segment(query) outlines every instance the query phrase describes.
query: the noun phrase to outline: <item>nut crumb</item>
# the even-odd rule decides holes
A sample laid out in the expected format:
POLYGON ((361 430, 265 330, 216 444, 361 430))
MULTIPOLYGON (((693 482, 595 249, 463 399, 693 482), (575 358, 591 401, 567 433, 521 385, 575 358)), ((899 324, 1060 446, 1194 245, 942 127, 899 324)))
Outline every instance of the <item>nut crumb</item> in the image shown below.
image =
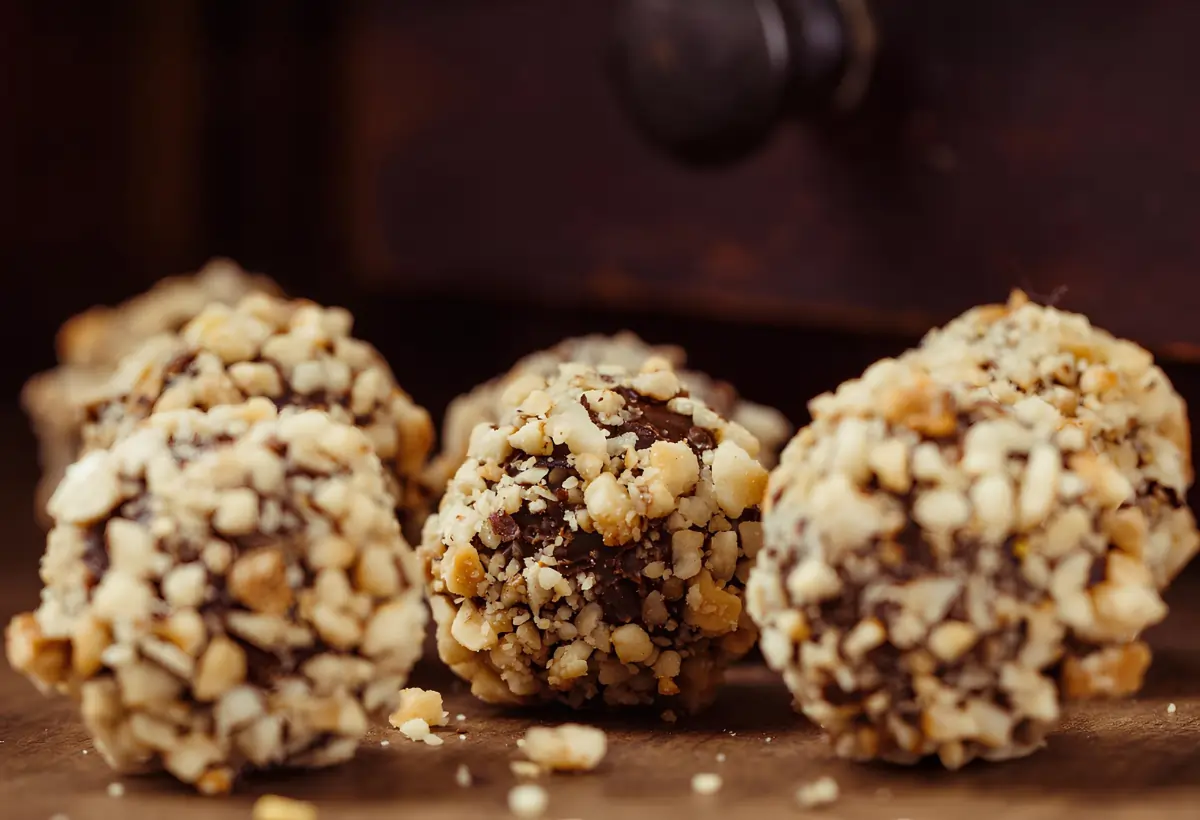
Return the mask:
POLYGON ((1176 703, 1169 703, 1167 710, 1167 714, 1175 714, 1177 710, 1176 703))
POLYGON ((429 725, 424 719, 414 718, 397 727, 401 733, 415 742, 423 742, 431 746, 439 746, 444 743, 443 739, 431 733, 429 725))
POLYGON ((464 741, 468 738, 466 734, 459 733, 458 738, 460 741, 464 741))
POLYGON ((125 788, 123 784, 119 782, 111 782, 107 788, 107 795, 113 798, 121 798, 125 793, 125 788))
POLYGON ((716 755, 716 761, 719 763, 724 763, 727 759, 726 754, 722 752, 716 755))
POLYGON ((765 743, 771 743, 773 739, 772 737, 766 737, 765 739, 765 743))
POLYGON ((543 815, 548 805, 548 795, 545 789, 535 784, 522 784, 511 789, 508 794, 507 801, 510 812, 517 817, 526 818, 536 818, 543 815))
POLYGON ((254 820, 317 820, 317 807, 311 803, 275 795, 264 795, 254 803, 252 816, 254 820))
POLYGON ((85 755, 89 754, 89 750, 85 749, 83 751, 82 749, 82 754, 85 755))
POLYGON ((666 710, 661 713, 661 719, 665 722, 670 723, 674 723, 677 721, 677 717, 676 713, 672 710, 666 710))
POLYGON ((49 820, 70 820, 69 816, 63 813, 56 813, 49 818, 49 820))
POLYGON ((517 738, 516 745, 519 748, 524 748, 526 743, 525 738, 517 738))
POLYGON ((530 761, 519 760, 510 762, 510 768, 513 774, 518 777, 531 778, 540 777, 544 771, 542 767, 537 764, 530 761))
POLYGON ((832 777, 824 776, 814 781, 801 785, 796 792, 796 801, 804 808, 815 808, 825 806, 834 803, 838 799, 840 791, 837 783, 832 777))
POLYGON ((530 760, 551 771, 589 771, 595 769, 607 752, 607 738, 603 730, 590 726, 569 723, 554 727, 532 727, 526 731, 524 750, 530 760))
POLYGON ((723 780, 720 775, 713 773, 697 773, 692 777, 691 788, 694 793, 702 795, 712 795, 719 791, 723 784, 723 780))
POLYGON ((442 709, 442 696, 439 692, 417 688, 407 688, 400 691, 399 707, 388 717, 391 725, 397 728, 413 719, 423 719, 428 726, 442 726, 448 723, 448 713, 442 709))
POLYGON ((473 779, 470 771, 466 764, 461 764, 456 768, 455 778, 457 785, 462 788, 467 788, 472 785, 473 779))
POLYGON ((383 747, 389 747, 390 745, 390 741, 386 740, 381 740, 380 742, 380 746, 383 747))
POLYGON ((456 720, 459 722, 463 722, 466 718, 465 714, 461 714, 456 715, 456 720))

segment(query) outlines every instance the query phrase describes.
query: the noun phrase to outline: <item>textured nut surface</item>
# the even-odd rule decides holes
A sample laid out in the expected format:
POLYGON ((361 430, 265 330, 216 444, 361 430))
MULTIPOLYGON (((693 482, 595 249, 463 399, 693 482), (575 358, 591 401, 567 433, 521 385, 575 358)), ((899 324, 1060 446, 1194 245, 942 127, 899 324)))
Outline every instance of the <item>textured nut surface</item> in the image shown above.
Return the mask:
MULTIPOLYGON (((1164 587, 1200 549, 1200 537, 1185 498, 1192 481, 1190 430, 1185 404, 1148 351, 1093 326, 1081 315, 1033 303, 1017 291, 1006 305, 987 305, 970 310, 944 327, 930 331, 919 348, 907 354, 947 380, 960 381, 992 399, 1029 413, 1048 405, 1070 425, 1081 431, 1108 460, 1073 466, 1082 473, 1092 464, 1103 466, 1105 472, 1092 476, 1095 491, 1123 501, 1131 493, 1134 507, 1144 515, 1150 530, 1164 535, 1142 543, 1143 556, 1159 587, 1164 587)), ((1029 522, 1044 512, 1037 504, 1046 495, 1033 492, 1020 498, 1020 516, 1029 522)), ((1047 455, 1039 481, 1050 481, 1056 468, 1047 455)))
POLYGON ((57 335, 58 368, 33 376, 22 389, 21 404, 32 423, 39 445, 39 461, 43 472, 36 495, 36 512, 48 522, 44 508, 68 467, 75 460, 82 444, 81 433, 87 406, 104 395, 109 378, 121 359, 157 335, 176 331, 211 303, 233 304, 252 291, 278 292, 278 287, 265 277, 247 274, 228 259, 213 259, 194 275, 166 277, 148 291, 114 307, 94 307, 66 321, 57 335))
POLYGON ((763 655, 784 677, 801 710, 826 731, 837 755, 909 762, 934 754, 952 769, 974 758, 1003 759, 1031 753, 1057 724, 1061 713, 1060 689, 1067 698, 1136 692, 1150 656, 1137 636, 1167 613, 1151 571, 1119 543, 1131 540, 1128 517, 1115 514, 1131 499, 1111 491, 1115 466, 1086 436, 1063 435, 1074 429, 1058 408, 1036 395, 1008 404, 964 381, 948 380, 915 357, 878 362, 859 378, 812 402, 813 422, 792 439, 769 483, 763 517, 764 541, 746 591, 748 612, 761 628, 763 655))
POLYGON ((39 609, 16 617, 5 632, 9 662, 41 688, 78 696, 85 724, 105 758, 117 769, 163 768, 204 793, 223 793, 241 770, 282 765, 325 766, 351 757, 373 714, 390 712, 423 642, 425 615, 414 554, 400 534, 383 470, 363 432, 315 410, 283 417, 266 398, 240 405, 154 414, 110 449, 89 453, 87 475, 113 476, 117 489, 99 506, 94 485, 66 480, 55 495, 59 519, 48 537, 42 572, 45 587, 39 609), (230 497, 238 510, 256 510, 253 531, 218 515, 230 497), (328 537, 334 531, 348 534, 339 566, 327 567, 328 537), (262 465, 277 462, 279 474, 264 482, 262 465))
MULTIPOLYGON (((455 399, 448 407, 442 434, 442 448, 426 473, 426 483, 431 493, 440 494, 467 456, 472 431, 480 423, 495 425, 502 421, 507 411, 548 379, 554 378, 561 364, 573 362, 596 367, 618 367, 635 374, 649 362, 657 360, 643 384, 647 396, 673 388, 670 376, 660 373, 663 367, 674 368, 683 387, 723 417, 745 428, 761 446, 761 452, 755 454, 763 466, 772 466, 794 428, 779 411, 746 400, 729 384, 695 371, 684 370, 686 355, 679 347, 650 345, 626 330, 613 336, 593 335, 567 339, 552 348, 531 354, 518 361, 508 372, 455 399)), ((527 446, 514 444, 527 453, 538 454, 527 446)), ((535 408, 530 406, 529 413, 536 416, 535 408)))
MULTIPOLYGON (((154 412, 235 404, 257 397, 270 399, 283 413, 319 408, 339 422, 360 427, 382 462, 397 506, 410 537, 417 534, 429 505, 419 480, 433 442, 433 428, 428 413, 399 388, 386 362, 372 347, 351 337, 352 320, 344 310, 254 292, 232 305, 217 302, 207 306, 173 334, 152 340, 130 353, 116 370, 106 390, 83 408, 87 419, 81 431, 84 450, 107 447, 133 430, 139 421, 154 412)), ((239 536, 258 527, 251 489, 242 488, 240 475, 229 493, 221 496, 214 512, 214 528, 228 536, 239 536)), ((240 464, 241 471, 253 471, 257 491, 279 478, 268 455, 254 465, 240 464)), ((315 443, 295 453, 297 462, 314 467, 330 462, 325 443, 315 443)))
POLYGON ((757 517, 766 472, 750 454, 759 448, 752 436, 688 394, 660 359, 636 374, 611 366, 597 370, 578 363, 563 365, 552 379, 527 377, 502 424, 475 428, 469 456, 456 471, 437 512, 427 523, 420 552, 438 626, 438 647, 443 659, 482 699, 508 703, 553 699, 578 707, 595 699, 616 707, 668 700, 688 712, 709 703, 728 664, 748 651, 755 638, 754 626, 742 615, 743 586, 761 539, 757 517))

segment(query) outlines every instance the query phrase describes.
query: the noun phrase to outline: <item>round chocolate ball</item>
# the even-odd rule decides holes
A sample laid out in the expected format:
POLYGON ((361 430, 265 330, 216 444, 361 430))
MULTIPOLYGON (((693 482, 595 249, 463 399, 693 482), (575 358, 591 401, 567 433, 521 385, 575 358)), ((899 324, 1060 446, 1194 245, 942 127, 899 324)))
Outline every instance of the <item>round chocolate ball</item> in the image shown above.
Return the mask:
POLYGON ((266 397, 282 410, 319 409, 339 421, 360 427, 367 435, 381 461, 403 525, 408 533, 417 536, 429 503, 419 480, 435 435, 430 418, 398 385, 387 363, 372 346, 351 336, 352 318, 344 309, 322 307, 310 302, 253 294, 232 307, 213 303, 178 333, 155 337, 123 361, 103 397, 89 405, 83 432, 84 451, 109 446, 151 414, 168 410, 237 404, 253 397, 266 397))
POLYGON ((71 467, 48 506, 55 522, 40 569, 44 587, 39 608, 14 618, 5 633, 9 662, 43 690, 67 693, 79 701, 84 722, 104 758, 119 771, 164 769, 207 794, 225 792, 243 771, 280 766, 327 766, 353 757, 372 714, 390 711, 422 647, 426 616, 415 555, 400 534, 380 463, 363 431, 314 410, 279 417, 271 402, 257 398, 243 405, 159 413, 106 450, 94 450, 71 467))
POLYGON ((839 756, 909 762, 934 754, 953 769, 976 757, 995 760, 1020 756, 1035 750, 1060 719, 1064 699, 1129 693, 1139 688, 1150 654, 1138 635, 1167 614, 1152 577, 1136 550, 1132 486, 1110 458, 1095 449, 1084 428, 1035 395, 1009 406, 953 383, 943 384, 913 362, 884 361, 811 404, 813 422, 791 440, 769 482, 763 513, 764 542, 746 592, 749 610, 762 632, 760 646, 767 663, 782 673, 801 711, 825 730, 839 756))
POLYGON ((756 632, 743 610, 743 586, 761 537, 757 511, 768 474, 755 459, 759 443, 743 428, 722 418, 688 393, 665 360, 651 360, 640 373, 568 363, 550 379, 527 377, 501 425, 475 427, 467 457, 450 482, 438 512, 428 520, 421 549, 442 658, 486 702, 519 703, 556 700, 578 707, 595 702, 620 707, 653 703, 692 712, 711 700, 725 668, 753 645, 756 632))
POLYGON ((252 292, 278 293, 278 286, 264 276, 248 274, 228 259, 213 259, 194 275, 165 277, 147 291, 113 307, 95 306, 71 318, 59 330, 57 342, 59 367, 34 375, 22 388, 21 404, 30 419, 39 443, 39 460, 43 475, 35 496, 35 511, 43 523, 49 524, 44 508, 69 464, 76 459, 81 447, 81 431, 87 405, 103 396, 108 381, 121 359, 158 334, 175 332, 214 301, 232 305, 252 292))

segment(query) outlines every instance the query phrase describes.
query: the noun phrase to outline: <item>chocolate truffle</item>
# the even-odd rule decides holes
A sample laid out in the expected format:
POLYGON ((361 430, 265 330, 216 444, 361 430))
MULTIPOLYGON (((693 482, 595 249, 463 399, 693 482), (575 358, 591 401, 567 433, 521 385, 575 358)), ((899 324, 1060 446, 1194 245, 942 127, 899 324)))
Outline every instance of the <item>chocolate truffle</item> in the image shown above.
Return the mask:
POLYGON ((475 427, 467 458, 451 480, 438 512, 427 521, 421 549, 442 658, 485 701, 518 704, 557 699, 577 708, 593 702, 617 706, 657 703, 692 712, 710 701, 727 665, 747 652, 756 634, 742 607, 744 581, 761 538, 757 512, 768 473, 755 459, 759 443, 743 427, 727 421, 687 393, 665 360, 650 360, 639 373, 567 363, 550 381, 532 377, 507 398, 513 408, 500 425, 475 427))
POLYGON ((271 402, 257 398, 243 405, 156 414, 108 450, 94 450, 72 466, 48 505, 55 522, 40 569, 44 587, 40 608, 12 619, 5 636, 9 662, 45 691, 65 692, 79 701, 85 725, 106 760, 119 771, 164 769, 207 794, 226 792, 240 772, 276 766, 324 766, 350 759, 368 726, 368 715, 390 711, 422 646, 425 616, 415 555, 400 534, 380 463, 365 433, 315 410, 279 417, 271 402))
POLYGON ((81 445, 80 432, 86 405, 99 397, 120 360, 150 338, 161 333, 175 332, 213 301, 232 305, 251 292, 278 293, 278 287, 266 277, 248 274, 227 259, 213 259, 194 275, 166 277, 148 291, 114 307, 96 306, 68 320, 59 331, 57 342, 59 367, 33 376, 24 387, 20 398, 39 442, 39 460, 44 473, 36 494, 36 513, 45 520, 45 505, 67 467, 77 457, 81 445))
POLYGON ((685 388, 722 416, 738 423, 751 432, 760 442, 759 461, 766 467, 774 466, 778 451, 795 429, 778 410, 744 400, 732 385, 695 371, 683 370, 687 356, 681 347, 669 345, 649 345, 632 332, 624 331, 611 336, 595 334, 567 339, 549 349, 533 353, 521 359, 506 373, 453 400, 447 410, 443 426, 441 452, 431 463, 426 480, 432 495, 439 495, 466 455, 472 430, 478 424, 498 424, 508 410, 503 398, 509 387, 526 379, 549 379, 554 377, 562 363, 576 362, 595 367, 616 366, 635 373, 650 358, 664 359, 678 374, 685 388))
POLYGON ((1059 721, 1064 699, 1136 692, 1150 657, 1138 635, 1167 614, 1151 574, 1136 551, 1132 486, 1109 457, 1096 449, 1084 426, 1036 395, 1008 405, 953 384, 943 384, 913 363, 884 360, 853 381, 811 402, 812 423, 791 440, 769 482, 763 513, 764 544, 747 589, 748 608, 762 632, 760 647, 769 665, 782 673, 801 710, 824 729, 841 757, 909 762, 934 754, 950 769, 977 757, 994 760, 1020 756, 1035 750, 1059 721))
POLYGON ((1006 305, 989 305, 973 308, 944 327, 930 332, 918 349, 909 354, 944 379, 959 381, 1004 404, 1014 404, 1029 396, 1038 396, 1053 405, 1066 418, 1078 424, 1122 472, 1135 491, 1128 512, 1137 542, 1124 548, 1144 558, 1161 589, 1200 551, 1200 535, 1185 498, 1193 477, 1190 449, 1190 431, 1185 404, 1147 350, 1092 326, 1084 316, 1032 303, 1018 290, 1006 305))
POLYGON ((83 432, 84 451, 110 445, 152 413, 183 408, 205 408, 242 402, 251 397, 267 397, 282 409, 320 409, 335 419, 362 428, 380 457, 403 524, 418 532, 428 505, 419 479, 435 434, 428 413, 399 388, 388 365, 373 347, 351 336, 352 317, 341 308, 326 308, 304 300, 287 300, 263 294, 252 294, 233 307, 214 303, 184 327, 178 335, 154 338, 124 360, 102 399, 89 404, 83 432))

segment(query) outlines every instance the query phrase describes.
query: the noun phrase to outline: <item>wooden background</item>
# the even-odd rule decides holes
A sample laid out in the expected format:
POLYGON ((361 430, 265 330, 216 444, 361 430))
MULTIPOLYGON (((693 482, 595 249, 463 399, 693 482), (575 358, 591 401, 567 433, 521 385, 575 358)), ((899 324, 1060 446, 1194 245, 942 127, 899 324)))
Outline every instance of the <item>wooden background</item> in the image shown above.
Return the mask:
MULTIPOLYGON (((0 5, 0 204, 0 350, 0 389, 12 397, 28 372, 52 363, 50 339, 61 318, 94 302, 116 300, 220 252, 276 276, 294 292, 348 305, 360 315, 360 329, 392 358, 406 386, 432 409, 528 350, 572 332, 632 327, 654 340, 687 343, 697 363, 802 420, 805 400, 970 304, 1025 286, 1183 363, 1200 351, 1200 290, 1192 272, 1200 268, 1200 113, 1193 84, 1200 68, 1200 6, 1186 0, 974 0, 876 0, 884 44, 874 85, 861 111, 831 122, 787 124, 763 151, 733 168, 703 172, 681 168, 643 142, 619 110, 603 73, 610 5, 604 0, 364 0, 354 3, 310 0, 12 1, 0 5), (783 382, 774 370, 781 350, 794 359, 783 382)), ((1200 377, 1183 365, 1171 371, 1187 396, 1200 399, 1200 377)))

